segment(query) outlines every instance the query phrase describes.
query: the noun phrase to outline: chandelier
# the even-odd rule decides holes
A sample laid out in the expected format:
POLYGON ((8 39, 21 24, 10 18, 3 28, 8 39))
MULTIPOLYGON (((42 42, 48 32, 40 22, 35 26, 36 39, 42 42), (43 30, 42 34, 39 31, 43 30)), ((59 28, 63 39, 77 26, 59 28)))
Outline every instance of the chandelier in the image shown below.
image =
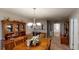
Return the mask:
POLYGON ((36 12, 35 14, 36 8, 33 8, 34 14, 33 22, 30 22, 26 25, 30 27, 30 26, 34 26, 32 27, 35 28, 38 26, 41 26, 41 23, 40 22, 36 22, 36 12))

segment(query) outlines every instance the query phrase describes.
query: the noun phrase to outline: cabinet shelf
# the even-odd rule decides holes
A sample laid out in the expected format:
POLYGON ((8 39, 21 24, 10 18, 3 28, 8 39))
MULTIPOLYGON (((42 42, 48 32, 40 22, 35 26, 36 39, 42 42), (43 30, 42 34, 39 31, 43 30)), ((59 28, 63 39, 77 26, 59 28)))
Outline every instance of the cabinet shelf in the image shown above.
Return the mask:
POLYGON ((26 35, 25 32, 26 34, 25 24, 27 23, 16 21, 10 21, 9 19, 7 20, 2 20, 2 25, 3 35, 5 39, 5 40, 9 39, 13 37, 17 37, 22 35, 26 35))

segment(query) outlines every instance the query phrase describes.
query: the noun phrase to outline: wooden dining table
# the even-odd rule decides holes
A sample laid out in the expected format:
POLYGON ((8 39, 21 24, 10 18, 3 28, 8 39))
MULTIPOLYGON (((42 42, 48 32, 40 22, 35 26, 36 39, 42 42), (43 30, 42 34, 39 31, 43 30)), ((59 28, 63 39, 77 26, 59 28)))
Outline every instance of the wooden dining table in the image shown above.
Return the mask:
POLYGON ((29 47, 25 44, 27 43, 22 43, 14 47, 13 50, 48 50, 50 46, 50 38, 42 38, 41 40, 40 38, 39 44, 35 46, 31 46, 29 47))

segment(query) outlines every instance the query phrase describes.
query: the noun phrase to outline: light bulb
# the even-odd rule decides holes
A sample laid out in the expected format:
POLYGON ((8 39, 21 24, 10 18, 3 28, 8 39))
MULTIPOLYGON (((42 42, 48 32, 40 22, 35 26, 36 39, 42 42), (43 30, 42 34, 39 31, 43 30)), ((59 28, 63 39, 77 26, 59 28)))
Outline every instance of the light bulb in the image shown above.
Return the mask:
POLYGON ((28 23, 27 26, 32 26, 34 24, 32 23, 28 23))
POLYGON ((41 23, 40 22, 35 24, 38 26, 41 26, 41 23))

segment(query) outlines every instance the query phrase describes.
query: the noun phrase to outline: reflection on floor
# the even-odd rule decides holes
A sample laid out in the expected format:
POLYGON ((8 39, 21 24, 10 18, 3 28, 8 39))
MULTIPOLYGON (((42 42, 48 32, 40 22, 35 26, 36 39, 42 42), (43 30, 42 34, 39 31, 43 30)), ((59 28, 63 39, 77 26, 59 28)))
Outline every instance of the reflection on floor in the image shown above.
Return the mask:
POLYGON ((61 44, 59 43, 59 39, 57 38, 55 38, 51 40, 51 43, 50 50, 69 50, 71 49, 67 46, 63 44, 61 44), (54 41, 54 39, 55 39, 55 40, 54 41), (58 40, 57 41, 57 39, 58 39, 58 40))

